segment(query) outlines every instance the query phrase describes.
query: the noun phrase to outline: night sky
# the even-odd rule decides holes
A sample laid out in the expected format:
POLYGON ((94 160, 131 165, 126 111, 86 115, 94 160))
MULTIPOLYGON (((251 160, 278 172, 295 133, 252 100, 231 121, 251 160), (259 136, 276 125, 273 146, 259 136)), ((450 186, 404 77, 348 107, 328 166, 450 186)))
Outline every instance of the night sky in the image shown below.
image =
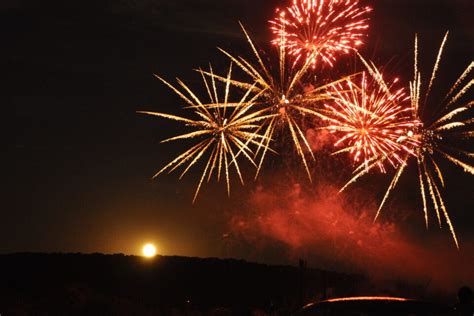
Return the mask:
MULTIPOLYGON (((138 254, 144 242, 151 241, 157 245, 159 253, 167 255, 234 257, 271 263, 294 262, 294 257, 304 254, 289 249, 294 246, 268 236, 255 236, 250 241, 235 231, 235 219, 248 217, 256 212, 254 195, 271 188, 283 191, 289 175, 293 182, 311 191, 311 186, 298 169, 275 159, 265 168, 263 178, 253 183, 250 173, 244 188, 234 181, 231 195, 228 199, 224 185, 212 183, 204 188, 194 206, 191 202, 199 174, 193 171, 179 182, 177 173, 151 180, 152 175, 183 149, 183 144, 159 144, 160 140, 180 132, 179 124, 134 113, 140 109, 178 114, 182 101, 152 76, 155 72, 170 80, 177 76, 200 91, 199 75, 191 70, 211 62, 222 71, 228 60, 216 50, 217 45, 233 52, 248 54, 237 21, 244 23, 260 47, 267 49, 271 35, 267 23, 279 1, 220 1, 128 0, 112 1, 8 0, 0 3, 2 54, 4 124, 7 136, 3 167, 2 207, 0 225, 0 253, 25 251, 44 252, 92 252, 138 254)), ((437 87, 447 89, 472 59, 474 48, 473 2, 469 0, 414 1, 410 0, 363 1, 372 7, 369 35, 361 52, 396 75, 406 84, 411 78, 414 32, 419 32, 423 68, 427 74, 445 31, 451 30, 437 87)), ((420 247, 436 244, 441 249, 455 248, 447 228, 439 229, 434 225, 426 232, 416 188, 409 177, 392 202, 392 212, 383 220, 394 219, 400 234, 420 247)), ((448 170, 446 199, 462 245, 468 248, 474 243, 473 178, 446 164, 448 170)), ((379 177, 359 189, 366 206, 379 201, 390 179, 379 177)), ((326 181, 334 180, 335 187, 342 183, 341 177, 318 166, 314 172, 324 172, 326 181)), ((343 72, 354 58, 346 57, 335 67, 343 72)), ((303 252, 308 258, 312 256, 310 247, 303 252)))

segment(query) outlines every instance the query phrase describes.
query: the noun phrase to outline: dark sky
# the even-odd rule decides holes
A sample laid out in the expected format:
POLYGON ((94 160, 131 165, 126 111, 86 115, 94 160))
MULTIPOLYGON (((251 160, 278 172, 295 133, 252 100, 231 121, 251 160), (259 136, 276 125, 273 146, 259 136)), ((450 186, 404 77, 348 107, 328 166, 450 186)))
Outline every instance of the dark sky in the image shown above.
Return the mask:
MULTIPOLYGON (((179 131, 177 124, 135 114, 136 110, 151 110, 176 113, 181 101, 151 75, 156 72, 169 79, 177 76, 199 87, 193 68, 206 65, 210 61, 222 68, 227 60, 216 51, 216 46, 238 51, 245 50, 237 21, 242 20, 263 48, 270 38, 267 21, 272 17, 277 1, 220 1, 129 0, 111 1, 9 0, 0 4, 3 87, 7 142, 3 170, 2 208, 0 223, 0 252, 6 253, 15 251, 137 253, 145 241, 154 241, 162 254, 196 256, 236 256, 272 262, 279 255, 271 253, 253 256, 257 250, 247 245, 230 252, 222 236, 229 231, 229 219, 238 215, 250 193, 256 191, 256 183, 249 180, 245 187, 234 186, 231 198, 227 199, 224 186, 211 184, 203 190, 197 204, 190 205, 198 174, 192 173, 179 182, 176 174, 151 180, 151 176, 183 148, 179 144, 161 145, 158 141, 179 131)), ((411 64, 414 33, 420 33, 422 49, 430 67, 445 30, 451 31, 445 55, 446 79, 440 79, 438 85, 447 87, 472 59, 474 48, 473 2, 468 0, 413 1, 409 0, 379 0, 367 3, 373 7, 369 38, 362 52, 381 64, 386 64, 407 83, 411 64)), ((453 210, 453 218, 463 241, 474 242, 471 227, 474 223, 472 177, 449 167, 447 199, 453 210)), ((433 233, 424 230, 420 211, 414 224, 405 229, 418 238, 429 238, 433 233)), ((450 239, 446 228, 437 233, 450 239)), ((268 168, 272 175, 281 171, 268 168)))

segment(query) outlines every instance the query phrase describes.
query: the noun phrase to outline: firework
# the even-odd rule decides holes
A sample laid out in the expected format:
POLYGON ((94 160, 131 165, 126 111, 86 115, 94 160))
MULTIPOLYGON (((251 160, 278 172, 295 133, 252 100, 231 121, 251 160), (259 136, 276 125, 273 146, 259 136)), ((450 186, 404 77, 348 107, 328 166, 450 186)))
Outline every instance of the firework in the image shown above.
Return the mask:
POLYGON ((288 8, 281 10, 277 9, 277 17, 271 22, 271 28, 276 37, 272 42, 281 47, 285 47, 295 59, 295 63, 301 60, 308 62, 314 67, 319 60, 333 67, 337 55, 350 52, 361 45, 365 36, 365 32, 368 28, 368 20, 367 15, 371 11, 371 7, 361 7, 358 0, 293 0, 293 4, 288 8))
MULTIPOLYGON (((219 182, 221 174, 225 174, 228 195, 230 192, 230 170, 233 166, 243 184, 243 179, 238 161, 238 156, 242 156, 256 167, 253 157, 255 148, 264 147, 263 143, 267 143, 266 136, 259 135, 257 131, 261 122, 270 117, 262 111, 249 111, 253 106, 258 94, 251 96, 252 85, 239 101, 234 103, 229 102, 232 67, 232 63, 226 76, 223 96, 219 97, 216 79, 205 76, 203 70, 199 70, 209 97, 210 103, 203 103, 188 86, 178 79, 179 89, 160 77, 155 76, 171 89, 188 104, 187 109, 192 111, 197 119, 192 119, 158 112, 138 111, 141 113, 160 117, 181 122, 194 129, 194 131, 172 137, 162 141, 163 142, 188 139, 197 140, 195 144, 178 156, 154 175, 154 178, 165 171, 172 172, 180 167, 184 168, 181 174, 180 179, 200 160, 206 160, 205 165, 194 195, 193 202, 195 201, 204 180, 209 181, 215 172, 219 182)), ((208 73, 213 73, 211 67, 208 73)))
MULTIPOLYGON (((466 119, 460 114, 465 114, 474 104, 474 100, 463 101, 466 94, 471 88, 474 83, 474 79, 467 80, 474 67, 474 62, 470 63, 450 89, 438 108, 430 109, 435 114, 428 117, 423 114, 428 104, 434 103, 429 97, 437 74, 448 33, 446 33, 439 50, 427 87, 422 87, 421 73, 418 69, 418 41, 415 37, 414 79, 410 84, 411 103, 414 110, 414 119, 418 120, 423 123, 410 131, 409 138, 414 140, 418 144, 413 148, 415 156, 405 155, 404 161, 399 166, 386 192, 377 212, 375 219, 379 216, 384 204, 396 186, 410 159, 416 160, 420 190, 426 227, 428 227, 428 204, 431 200, 440 228, 443 218, 449 228, 456 246, 459 248, 458 240, 443 198, 441 190, 445 185, 443 173, 438 160, 442 158, 461 168, 467 173, 474 174, 474 167, 472 163, 473 153, 455 147, 455 144, 460 143, 461 138, 471 138, 474 134, 472 130, 473 117, 466 119)), ((370 160, 368 169, 360 165, 355 171, 355 176, 341 189, 343 190, 349 185, 365 174, 378 163, 384 161, 386 157, 370 160)))
POLYGON ((418 121, 413 119, 413 109, 410 105, 409 98, 402 88, 394 90, 394 86, 399 79, 394 80, 390 85, 385 82, 379 70, 362 59, 369 73, 364 71, 360 76, 334 85, 330 89, 330 93, 333 97, 332 102, 325 105, 329 113, 329 124, 326 128, 337 135, 340 139, 334 145, 344 147, 334 154, 349 152, 353 157, 355 163, 363 163, 367 169, 370 161, 375 159, 380 170, 385 173, 384 164, 376 158, 383 157, 393 166, 397 167, 403 160, 399 153, 415 154, 412 149, 417 143, 408 137, 408 132, 418 125, 418 121))
MULTIPOLYGON (((326 91, 328 87, 348 78, 343 78, 339 80, 317 86, 303 84, 302 80, 310 68, 310 61, 305 62, 301 67, 287 70, 286 61, 286 47, 279 47, 279 74, 275 76, 271 72, 271 67, 266 65, 245 28, 241 25, 242 29, 256 59, 258 64, 253 64, 243 57, 233 55, 221 49, 223 53, 251 78, 252 83, 233 80, 229 83, 238 88, 252 90, 257 96, 254 103, 269 116, 263 123, 259 129, 262 134, 261 145, 257 148, 257 152, 260 156, 256 176, 258 175, 270 146, 270 142, 275 139, 275 132, 286 125, 297 153, 303 164, 310 181, 311 176, 306 155, 315 160, 314 155, 303 130, 300 125, 302 117, 306 115, 325 118, 323 114, 314 107, 315 102, 330 98, 326 91)), ((209 73, 205 74, 225 82, 225 77, 209 73)))

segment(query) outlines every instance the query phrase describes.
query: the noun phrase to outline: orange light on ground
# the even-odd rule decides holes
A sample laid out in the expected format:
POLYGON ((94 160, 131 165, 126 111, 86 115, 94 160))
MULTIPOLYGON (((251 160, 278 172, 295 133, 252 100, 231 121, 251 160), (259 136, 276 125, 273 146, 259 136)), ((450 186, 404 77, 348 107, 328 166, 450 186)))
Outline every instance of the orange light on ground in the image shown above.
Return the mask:
POLYGON ((395 297, 383 296, 360 296, 358 297, 357 297, 337 298, 325 300, 328 302, 350 301, 359 301, 368 300, 375 301, 373 300, 382 301, 408 301, 411 299, 395 297))

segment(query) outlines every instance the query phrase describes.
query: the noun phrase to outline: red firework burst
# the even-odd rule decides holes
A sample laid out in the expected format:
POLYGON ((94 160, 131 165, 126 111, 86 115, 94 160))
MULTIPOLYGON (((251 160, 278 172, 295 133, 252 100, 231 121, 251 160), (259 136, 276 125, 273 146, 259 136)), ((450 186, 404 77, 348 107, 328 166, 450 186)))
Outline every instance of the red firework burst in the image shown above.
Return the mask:
POLYGON ((376 69, 372 69, 369 74, 363 72, 358 79, 345 81, 332 87, 330 93, 334 98, 332 103, 324 105, 328 111, 329 130, 340 137, 334 146, 345 146, 336 153, 347 152, 351 153, 355 162, 367 166, 374 161, 379 161, 377 164, 382 172, 386 172, 382 162, 386 159, 394 167, 403 163, 405 154, 414 155, 414 148, 419 145, 413 137, 413 132, 420 123, 414 117, 414 108, 411 107, 409 99, 403 88, 395 90, 394 85, 398 80, 394 79, 391 85, 387 85, 380 74, 376 69))
POLYGON ((369 7, 361 7, 358 0, 293 0, 293 4, 289 7, 282 10, 277 9, 277 17, 271 21, 271 28, 276 37, 272 43, 288 50, 289 53, 295 57, 295 63, 302 58, 310 61, 313 66, 320 60, 332 67, 338 53, 347 53, 361 45, 365 36, 365 31, 368 27, 367 13, 373 10, 369 7))

